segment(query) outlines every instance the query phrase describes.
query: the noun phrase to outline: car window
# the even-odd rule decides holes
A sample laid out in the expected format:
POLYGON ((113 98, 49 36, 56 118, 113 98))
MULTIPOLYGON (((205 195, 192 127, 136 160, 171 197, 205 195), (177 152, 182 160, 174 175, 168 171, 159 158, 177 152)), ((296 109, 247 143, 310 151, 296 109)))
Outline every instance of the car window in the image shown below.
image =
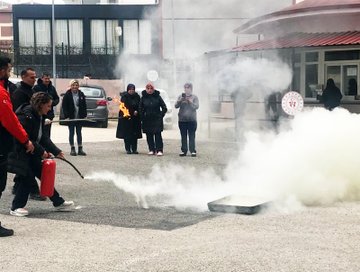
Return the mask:
POLYGON ((86 97, 102 97, 102 94, 101 89, 89 87, 80 87, 80 90, 84 93, 86 97))

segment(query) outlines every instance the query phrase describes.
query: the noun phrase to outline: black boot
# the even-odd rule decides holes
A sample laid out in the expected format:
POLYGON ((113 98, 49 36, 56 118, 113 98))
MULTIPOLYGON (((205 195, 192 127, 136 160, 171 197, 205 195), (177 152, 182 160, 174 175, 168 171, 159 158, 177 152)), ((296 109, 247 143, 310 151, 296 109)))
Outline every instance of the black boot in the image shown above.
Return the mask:
POLYGON ((7 229, 1 226, 1 222, 0 224, 0 237, 4 237, 11 236, 15 233, 14 232, 12 229, 7 229))
POLYGON ((83 151, 83 147, 81 146, 80 146, 78 148, 78 155, 84 156, 88 155, 83 151))
POLYGON ((75 147, 73 146, 71 146, 71 150, 70 155, 72 156, 76 156, 77 154, 75 150, 75 147))

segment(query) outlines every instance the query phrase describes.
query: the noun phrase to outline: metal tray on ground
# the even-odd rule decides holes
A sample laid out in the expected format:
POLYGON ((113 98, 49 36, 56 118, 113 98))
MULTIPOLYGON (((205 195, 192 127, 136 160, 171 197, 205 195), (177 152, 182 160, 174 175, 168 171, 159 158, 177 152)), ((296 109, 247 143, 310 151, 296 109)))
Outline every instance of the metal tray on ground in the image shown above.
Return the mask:
POLYGON ((233 213, 243 214, 250 215, 258 213, 261 209, 267 205, 270 201, 264 198, 238 195, 231 195, 208 203, 208 207, 210 211, 214 212, 233 213))

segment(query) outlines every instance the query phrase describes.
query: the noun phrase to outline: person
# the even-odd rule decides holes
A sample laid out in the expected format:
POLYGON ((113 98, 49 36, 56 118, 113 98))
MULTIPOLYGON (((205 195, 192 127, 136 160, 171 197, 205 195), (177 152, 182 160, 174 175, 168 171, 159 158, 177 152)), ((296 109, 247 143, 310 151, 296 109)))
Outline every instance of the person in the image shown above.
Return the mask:
MULTIPOLYGON (((14 216, 26 216, 30 213, 25 208, 31 188, 31 183, 37 176, 40 180, 42 168, 42 159, 47 159, 53 156, 64 159, 64 154, 51 140, 45 133, 43 133, 45 118, 52 105, 52 98, 49 94, 42 92, 37 92, 31 97, 30 104, 23 104, 17 109, 16 113, 20 122, 25 129, 29 136, 29 138, 34 144, 34 153, 25 153, 24 149, 19 142, 16 142, 12 152, 10 152, 8 159, 8 168, 10 172, 18 174, 18 187, 9 213, 14 216)), ((65 201, 54 188, 54 195, 50 199, 57 210, 67 210, 72 209, 74 205, 74 201, 65 201)))
POLYGON ((339 88, 336 86, 334 80, 331 78, 330 77, 327 81, 326 87, 323 92, 322 96, 322 100, 325 108, 331 111, 332 110, 340 105, 340 102, 342 98, 342 95, 339 88))
POLYGON ((83 150, 82 141, 82 127, 83 123, 78 119, 84 119, 87 115, 86 101, 84 93, 79 89, 79 81, 75 79, 70 81, 70 88, 65 94, 63 98, 62 104, 62 108, 64 115, 64 119, 70 119, 68 124, 69 132, 69 143, 71 147, 70 155, 73 156, 79 155, 86 156, 86 154, 83 150), (76 153, 74 142, 74 136, 76 130, 78 149, 78 153, 76 153), (71 119, 76 119, 72 122, 71 119))
MULTIPOLYGON (((24 149, 26 153, 30 153, 34 151, 34 145, 29 139, 28 135, 20 123, 17 117, 13 111, 13 106, 11 102, 9 94, 5 87, 7 85, 7 81, 10 75, 11 67, 11 58, 0 56, 0 124, 0 195, 0 199, 4 190, 5 190, 7 178, 7 158, 8 154, 12 148, 13 142, 13 136, 24 149)), ((15 232, 11 229, 3 228, 0 221, 0 237, 12 236, 15 232)))
POLYGON ((51 129, 52 121, 55 117, 54 108, 59 102, 59 97, 57 93, 56 89, 52 84, 51 80, 50 79, 50 74, 46 72, 42 73, 42 77, 37 80, 37 85, 35 85, 33 89, 35 93, 36 92, 45 92, 49 94, 52 98, 53 103, 51 108, 49 112, 47 113, 45 125, 43 134, 44 133, 46 133, 50 138, 51 134, 51 129))
POLYGON ((352 78, 350 80, 349 78, 348 87, 348 95, 357 96, 357 83, 356 79, 352 78))
POLYGON ((197 127, 197 116, 196 112, 199 107, 199 100, 197 96, 193 94, 193 87, 191 83, 186 83, 184 86, 184 92, 178 98, 175 105, 175 108, 179 108, 178 117, 178 125, 180 130, 181 138, 181 152, 178 156, 186 156, 189 149, 192 157, 196 157, 197 154, 195 146, 195 134, 197 127), (189 140, 189 147, 188 144, 187 137, 189 140))
POLYGON ((120 94, 121 98, 120 103, 119 117, 118 122, 116 134, 116 138, 124 139, 125 149, 127 154, 138 154, 137 147, 137 143, 138 139, 142 138, 141 127, 141 122, 139 112, 140 96, 136 93, 134 84, 127 84, 127 91, 120 94))
MULTIPOLYGON (((29 67, 21 72, 21 79, 20 83, 12 94, 11 99, 13 106, 14 111, 22 105, 25 104, 29 104, 33 93, 33 87, 36 81, 36 73, 33 68, 29 67)), ((32 187, 30 195, 31 199, 45 202, 46 198, 41 196, 39 192, 39 187, 35 178, 32 183, 32 187)), ((14 179, 13 195, 17 189, 17 184, 18 176, 16 175, 14 179)))
POLYGON ((36 73, 33 69, 29 67, 21 72, 21 79, 22 79, 19 85, 16 89, 12 94, 11 98, 14 110, 15 112, 17 108, 23 104, 27 103, 28 104, 33 93, 34 93, 33 88, 34 85, 36 81, 36 73))
POLYGON ((155 90, 154 85, 150 82, 146 84, 146 88, 142 92, 142 96, 140 102, 140 114, 142 121, 142 127, 143 131, 146 135, 149 152, 148 154, 151 155, 163 156, 163 141, 161 133, 163 130, 163 118, 167 110, 165 103, 161 97, 159 91, 155 90))

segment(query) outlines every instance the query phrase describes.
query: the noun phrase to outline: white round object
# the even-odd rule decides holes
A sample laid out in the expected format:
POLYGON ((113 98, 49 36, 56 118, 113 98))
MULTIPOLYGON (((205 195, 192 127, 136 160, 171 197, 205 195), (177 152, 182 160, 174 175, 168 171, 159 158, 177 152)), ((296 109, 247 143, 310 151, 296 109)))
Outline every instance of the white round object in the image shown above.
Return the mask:
POLYGON ((299 93, 294 91, 290 91, 283 96, 282 101, 282 108, 286 114, 287 113, 289 115, 295 115, 300 112, 301 112, 304 106, 304 101, 302 97, 299 93))
POLYGON ((149 70, 147 73, 147 79, 154 82, 155 81, 157 80, 159 76, 158 77, 158 72, 155 70, 149 70))

